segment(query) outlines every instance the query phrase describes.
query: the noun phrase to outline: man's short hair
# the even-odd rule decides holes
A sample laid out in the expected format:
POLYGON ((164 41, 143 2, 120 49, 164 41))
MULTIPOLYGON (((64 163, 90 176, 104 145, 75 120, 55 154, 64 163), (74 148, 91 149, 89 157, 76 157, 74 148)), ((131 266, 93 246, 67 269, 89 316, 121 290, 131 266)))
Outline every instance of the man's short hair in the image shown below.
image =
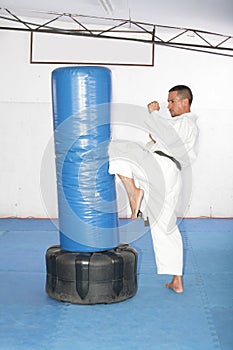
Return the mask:
POLYGON ((175 91, 179 92, 178 93, 179 98, 183 99, 187 98, 189 101, 190 106, 191 106, 193 99, 193 95, 191 90, 188 86, 184 85, 177 85, 173 87, 168 91, 170 92, 175 91))

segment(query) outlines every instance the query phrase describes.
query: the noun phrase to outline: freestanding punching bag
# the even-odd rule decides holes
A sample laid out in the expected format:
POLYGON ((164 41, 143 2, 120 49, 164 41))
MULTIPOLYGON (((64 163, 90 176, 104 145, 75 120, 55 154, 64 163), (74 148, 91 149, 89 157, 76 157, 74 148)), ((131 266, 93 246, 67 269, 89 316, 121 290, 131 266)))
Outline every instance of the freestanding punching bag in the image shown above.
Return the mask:
POLYGON ((50 247, 46 253, 46 265, 47 271, 46 288, 47 294, 58 300, 81 304, 111 303, 125 300, 135 295, 137 288, 137 252, 127 244, 119 244, 118 219, 116 201, 115 179, 113 175, 108 174, 108 147, 110 140, 111 73, 109 69, 102 67, 76 67, 58 68, 52 72, 53 115, 57 181, 60 245, 50 247))

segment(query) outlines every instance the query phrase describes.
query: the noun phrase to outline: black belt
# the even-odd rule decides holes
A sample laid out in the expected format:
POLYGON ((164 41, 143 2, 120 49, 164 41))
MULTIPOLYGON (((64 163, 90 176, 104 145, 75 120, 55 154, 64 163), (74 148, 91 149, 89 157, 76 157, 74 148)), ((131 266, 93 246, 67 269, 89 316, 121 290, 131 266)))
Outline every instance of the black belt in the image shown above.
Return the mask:
POLYGON ((181 170, 181 165, 179 161, 177 161, 174 157, 170 156, 165 153, 161 151, 154 151, 154 153, 158 154, 158 155, 166 157, 172 160, 176 165, 179 170, 181 170))

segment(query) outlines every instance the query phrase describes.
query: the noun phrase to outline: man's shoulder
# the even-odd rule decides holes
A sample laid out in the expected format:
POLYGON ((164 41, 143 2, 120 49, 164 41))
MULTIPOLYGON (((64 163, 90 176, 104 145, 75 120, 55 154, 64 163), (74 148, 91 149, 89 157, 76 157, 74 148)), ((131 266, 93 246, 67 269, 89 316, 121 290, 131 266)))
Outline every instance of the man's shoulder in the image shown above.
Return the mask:
POLYGON ((177 118, 173 118, 174 122, 177 123, 183 123, 185 124, 192 123, 196 124, 196 122, 198 118, 196 114, 191 112, 188 112, 176 117, 177 118))
POLYGON ((197 118, 195 114, 190 112, 191 113, 186 113, 179 116, 175 118, 173 118, 173 126, 176 131, 180 134, 181 133, 187 133, 189 134, 191 132, 196 133, 196 132, 198 129, 197 124, 196 122, 197 118))

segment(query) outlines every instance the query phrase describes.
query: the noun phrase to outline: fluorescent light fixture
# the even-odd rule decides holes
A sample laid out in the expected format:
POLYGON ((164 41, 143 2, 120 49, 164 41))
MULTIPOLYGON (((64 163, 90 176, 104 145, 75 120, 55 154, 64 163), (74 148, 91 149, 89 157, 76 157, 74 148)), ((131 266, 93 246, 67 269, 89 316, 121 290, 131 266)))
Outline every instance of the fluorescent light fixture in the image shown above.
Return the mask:
POLYGON ((112 0, 99 0, 100 5, 101 5, 104 10, 106 14, 112 14, 113 12, 113 7, 111 1, 112 0))

